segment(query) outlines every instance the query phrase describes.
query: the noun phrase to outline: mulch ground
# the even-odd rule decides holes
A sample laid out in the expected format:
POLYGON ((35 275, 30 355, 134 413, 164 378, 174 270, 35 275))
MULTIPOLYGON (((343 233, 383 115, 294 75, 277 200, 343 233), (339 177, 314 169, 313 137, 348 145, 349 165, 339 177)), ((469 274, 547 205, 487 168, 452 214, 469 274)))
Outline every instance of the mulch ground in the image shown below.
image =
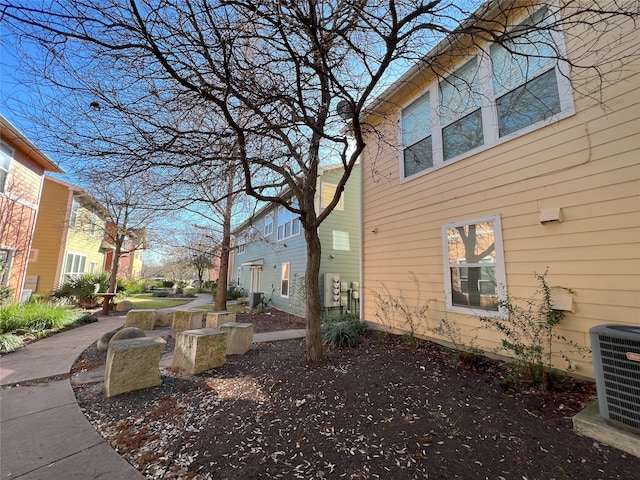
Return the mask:
MULTIPOLYGON (((453 479, 637 479, 640 459, 573 433, 571 417, 596 399, 594 383, 565 381, 559 390, 544 394, 522 386, 500 387, 495 381, 508 373, 500 362, 483 360, 472 367, 457 366, 444 348, 425 340, 409 346, 400 338, 370 331, 358 348, 327 349, 325 362, 307 364, 303 339, 257 344, 245 355, 228 356, 224 367, 192 377, 163 370, 161 386, 106 399, 102 383, 73 386, 79 403, 92 425, 121 455, 149 479, 317 479, 453 479)), ((238 321, 254 323, 256 332, 300 328, 300 320, 272 309, 269 313, 238 315, 238 321)), ((79 359, 73 370, 91 369, 104 362, 104 355, 91 346, 79 359)))

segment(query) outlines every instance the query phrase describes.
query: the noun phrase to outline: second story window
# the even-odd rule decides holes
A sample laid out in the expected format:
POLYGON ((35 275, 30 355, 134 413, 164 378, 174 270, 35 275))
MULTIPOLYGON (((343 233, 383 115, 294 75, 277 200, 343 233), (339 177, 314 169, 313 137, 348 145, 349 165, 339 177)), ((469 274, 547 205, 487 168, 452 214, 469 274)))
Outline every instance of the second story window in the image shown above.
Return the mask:
POLYGON ((267 236, 272 234, 273 232, 273 215, 270 214, 265 217, 264 230, 264 235, 267 236))
MULTIPOLYGON (((294 236, 299 235, 301 227, 299 216, 296 214, 283 207, 279 207, 278 212, 277 240, 282 240, 294 236)), ((297 202, 292 205, 297 208, 297 202)))
POLYGON ((0 193, 4 193, 7 187, 6 185, 8 177, 10 164, 13 154, 13 150, 7 145, 3 143, 0 143, 0 193))
POLYGON ((73 198, 72 203, 69 221, 70 228, 75 228, 77 223, 78 217, 77 219, 78 215, 79 204, 76 198, 73 198))
POLYGON ((542 8, 531 15, 525 17, 496 43, 481 46, 446 76, 425 86, 422 94, 410 102, 400 113, 402 149, 399 156, 401 178, 410 178, 442 167, 569 116, 575 113, 567 65, 557 60, 567 55, 562 33, 553 28, 557 21, 549 8, 542 8))

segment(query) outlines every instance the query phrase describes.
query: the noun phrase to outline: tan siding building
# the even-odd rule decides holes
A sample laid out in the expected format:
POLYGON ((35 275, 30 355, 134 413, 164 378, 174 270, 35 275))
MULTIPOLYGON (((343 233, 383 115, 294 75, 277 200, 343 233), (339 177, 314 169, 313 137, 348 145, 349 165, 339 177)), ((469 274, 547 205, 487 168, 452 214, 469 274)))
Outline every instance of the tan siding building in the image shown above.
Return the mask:
MULTIPOLYGON (((548 71, 525 85, 532 90, 538 78, 551 78, 559 97, 551 113, 529 124, 517 117, 526 106, 504 121, 499 104, 508 94, 494 100, 482 97, 477 111, 447 125, 442 116, 443 76, 415 68, 382 95, 376 105, 376 134, 369 139, 363 157, 363 313, 366 320, 379 323, 374 298, 384 287, 413 306, 431 299, 426 321, 414 326, 417 335, 433 338, 433 329, 444 316, 459 325, 467 342, 474 337, 486 350, 498 346, 500 338, 489 330, 480 329, 479 315, 504 315, 495 304, 505 295, 530 298, 539 286, 533 274, 548 271, 547 283, 574 289, 573 312, 568 312, 557 331, 579 345, 589 346, 589 329, 595 325, 613 323, 640 326, 640 67, 636 60, 618 71, 596 78, 593 72, 563 70, 563 65, 542 66, 548 71), (468 234, 471 225, 495 235, 495 249, 472 261, 471 254, 455 256, 452 246, 468 234), (476 143, 467 148, 447 138, 450 128, 477 113, 484 126, 476 143), (435 128, 420 137, 402 136, 420 114, 435 128), (471 272, 475 266, 482 273, 472 283, 471 272), (433 158, 424 160, 425 148, 433 158), (571 80, 572 91, 567 89, 567 78, 571 80), (455 152, 447 159, 447 147, 455 152)), ((467 50, 451 56, 450 73, 474 57, 486 74, 498 61, 498 50, 484 44, 481 50, 467 50)), ((585 28, 557 41, 572 58, 583 60, 596 53, 589 52, 591 29, 585 28)), ((640 42, 640 36, 630 20, 599 40, 604 44, 619 45, 617 55, 640 42)), ((591 358, 567 352, 579 375, 594 376, 591 358)), ((384 327, 407 330, 399 319, 384 327)), ((458 135, 470 133, 474 125, 461 126, 458 135)), ((565 362, 558 354, 553 363, 563 369, 565 362)), ((558 353, 567 346, 557 344, 553 350, 558 353)), ((479 239, 474 254, 482 255, 479 239)), ((514 25, 524 20, 516 15, 514 25)))
POLYGON ((103 248, 104 228, 104 217, 100 213, 100 208, 78 187, 50 177, 45 177, 42 195, 42 204, 37 220, 27 274, 27 279, 36 293, 49 296, 66 276, 87 273, 99 273, 103 271, 105 253, 103 248))

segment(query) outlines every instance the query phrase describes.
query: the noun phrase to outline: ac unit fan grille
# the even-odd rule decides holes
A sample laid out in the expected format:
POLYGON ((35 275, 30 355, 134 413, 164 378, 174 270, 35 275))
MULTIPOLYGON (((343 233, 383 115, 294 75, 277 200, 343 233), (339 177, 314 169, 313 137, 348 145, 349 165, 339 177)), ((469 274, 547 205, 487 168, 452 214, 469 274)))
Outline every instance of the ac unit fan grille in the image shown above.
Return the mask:
POLYGON ((640 404, 638 400, 640 396, 640 362, 630 360, 626 354, 630 351, 640 352, 640 342, 629 339, 619 338, 600 334, 599 339, 600 353, 602 361, 602 371, 604 379, 605 393, 609 416, 611 420, 635 430, 640 430, 640 404))

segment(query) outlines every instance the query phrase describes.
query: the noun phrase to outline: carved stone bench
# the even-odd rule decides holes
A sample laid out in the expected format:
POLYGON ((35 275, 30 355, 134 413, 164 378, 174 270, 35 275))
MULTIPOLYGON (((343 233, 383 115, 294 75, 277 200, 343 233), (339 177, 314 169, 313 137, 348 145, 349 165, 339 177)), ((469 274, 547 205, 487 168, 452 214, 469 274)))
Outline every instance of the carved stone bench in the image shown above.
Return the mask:
POLYGON ((159 366, 160 358, 167 342, 160 337, 143 337, 131 339, 111 341, 108 347, 104 378, 105 390, 107 397, 160 385, 161 381, 159 366))
POLYGON ((203 311, 193 310, 175 310, 173 313, 172 325, 171 329, 174 331, 181 331, 198 329, 202 328, 203 311))
POLYGON ((154 317, 154 329, 158 329, 167 327, 171 326, 173 318, 173 311, 169 310, 156 310, 154 317))
POLYGON ((155 310, 151 309, 132 309, 127 312, 125 322, 125 327, 135 327, 145 331, 153 330, 154 326, 154 318, 155 310))
POLYGON ((219 329, 223 331, 227 332, 227 345, 226 354, 244 354, 250 349, 253 342, 253 335, 254 325, 251 323, 240 323, 231 322, 220 325, 219 329))
POLYGON ((207 313, 205 323, 206 328, 218 329, 222 324, 231 322, 235 324, 236 318, 236 313, 227 311, 219 311, 207 313))
POLYGON ((177 333, 176 338, 176 342, 173 356, 172 367, 190 374, 197 374, 224 365, 226 356, 226 341, 227 333, 221 330, 206 328, 202 329, 188 330, 177 333))

